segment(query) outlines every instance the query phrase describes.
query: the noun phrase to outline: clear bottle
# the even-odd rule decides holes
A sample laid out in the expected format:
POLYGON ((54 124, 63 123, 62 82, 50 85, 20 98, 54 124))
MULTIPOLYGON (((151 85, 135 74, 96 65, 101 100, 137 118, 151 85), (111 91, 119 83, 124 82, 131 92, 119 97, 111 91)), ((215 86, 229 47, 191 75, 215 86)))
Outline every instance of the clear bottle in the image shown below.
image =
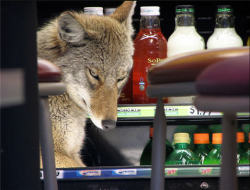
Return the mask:
POLYGON ((209 149, 209 133, 194 133, 194 138, 195 150, 194 152, 197 156, 199 158, 200 164, 203 164, 205 159, 207 156, 210 150, 209 149))
POLYGON ((196 155, 189 148, 190 139, 188 133, 175 133, 174 136, 174 150, 168 157, 165 163, 165 165, 187 165, 200 164, 200 163, 196 155))
MULTIPOLYGON (((140 165, 151 165, 152 163, 151 159, 152 155, 152 145, 153 131, 153 127, 150 127, 150 131, 149 136, 150 134, 149 140, 146 145, 141 155, 140 161, 140 165)), ((173 150, 173 148, 170 142, 166 139, 166 143, 165 141, 166 147, 165 145, 166 149, 166 159, 167 157, 173 150)))
POLYGON ((134 59, 133 74, 133 104, 141 104, 156 103, 156 99, 149 98, 146 94, 146 89, 148 85, 147 78, 147 73, 149 68, 153 65, 157 64, 161 60, 167 57, 167 41, 161 31, 159 15, 160 15, 160 7, 156 6, 145 6, 140 8, 141 12, 140 11, 141 16, 140 23, 140 29, 134 41, 134 45, 135 49, 133 59, 134 59))
MULTIPOLYGON (((173 33, 170 36, 167 43, 168 47, 168 52, 167 50, 168 57, 170 57, 178 55, 184 53, 192 52, 205 49, 205 43, 203 37, 199 35, 196 29, 195 24, 194 9, 192 5, 177 5, 176 8, 175 29, 173 33)), ((169 103, 193 103, 193 96, 188 96, 186 97, 169 97, 169 103)))
POLYGON ((241 38, 237 33, 235 29, 235 20, 232 7, 229 5, 218 5, 217 7, 217 11, 215 24, 215 28, 213 33, 209 38, 207 42, 207 49, 224 48, 235 47, 239 47, 243 46, 243 42, 241 38))
POLYGON ((211 151, 210 151, 205 159, 203 164, 208 165, 216 165, 221 163, 221 154, 222 138, 222 133, 213 133, 212 136, 212 141, 213 147, 211 151))
POLYGON ((103 16, 103 7, 84 7, 84 14, 92 15, 96 15, 103 16))

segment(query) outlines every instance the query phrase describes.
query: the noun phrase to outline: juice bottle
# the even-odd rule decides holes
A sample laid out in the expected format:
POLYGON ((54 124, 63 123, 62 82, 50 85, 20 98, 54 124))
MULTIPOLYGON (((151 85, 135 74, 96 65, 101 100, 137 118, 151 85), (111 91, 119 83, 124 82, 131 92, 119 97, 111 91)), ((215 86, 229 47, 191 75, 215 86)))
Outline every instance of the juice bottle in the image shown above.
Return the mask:
MULTIPOLYGON (((170 57, 178 55, 184 53, 196 51, 205 49, 205 44, 204 40, 198 33, 195 27, 194 9, 192 5, 179 5, 177 6, 176 7, 175 29, 174 31, 169 38, 167 43, 168 47, 168 52, 167 50, 168 57, 170 57)), ((169 103, 192 103, 193 101, 193 96, 188 96, 184 97, 168 97, 169 103)))
POLYGON ((200 164, 203 164, 205 159, 207 156, 210 150, 209 149, 209 133, 194 133, 194 138, 195 150, 194 152, 197 156, 200 162, 200 164))
POLYGON ((148 70, 151 66, 156 64, 163 59, 167 57, 167 42, 164 36, 161 31, 159 15, 160 15, 160 8, 157 6, 145 6, 140 8, 141 12, 140 11, 141 16, 140 23, 140 29, 134 41, 135 50, 133 60, 134 58, 133 75, 133 104, 141 104, 156 103, 156 99, 149 98, 146 94, 146 90, 148 85, 147 78, 147 74, 148 70))
POLYGON ((189 148, 190 139, 188 133, 175 133, 174 136, 174 150, 168 157, 165 163, 165 165, 187 165, 200 164, 200 163, 196 155, 189 148))
POLYGON ((213 133, 212 136, 212 141, 213 147, 212 149, 208 154, 204 161, 204 164, 220 164, 221 162, 221 154, 222 138, 222 133, 213 133))
MULTIPOLYGON (((140 161, 140 165, 151 165, 152 163, 152 158, 151 160, 152 154, 152 145, 153 131, 153 127, 150 127, 150 132, 149 136, 150 134, 149 140, 146 145, 141 155, 140 161)), ((170 142, 166 139, 166 143, 165 141, 166 147, 165 145, 166 151, 166 159, 167 157, 173 150, 173 148, 170 142)))
POLYGON ((243 46, 243 42, 241 38, 237 33, 235 29, 235 25, 234 21, 233 10, 230 5, 218 5, 217 8, 216 23, 215 28, 213 33, 209 38, 207 42, 207 49, 224 48, 235 47, 239 47, 243 46))

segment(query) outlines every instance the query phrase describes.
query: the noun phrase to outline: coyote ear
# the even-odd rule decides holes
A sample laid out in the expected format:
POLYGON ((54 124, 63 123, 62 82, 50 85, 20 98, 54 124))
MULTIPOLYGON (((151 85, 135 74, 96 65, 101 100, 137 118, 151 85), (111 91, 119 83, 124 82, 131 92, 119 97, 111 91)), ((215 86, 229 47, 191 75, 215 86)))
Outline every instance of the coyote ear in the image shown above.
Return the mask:
POLYGON ((136 1, 124 1, 122 5, 120 5, 110 17, 111 17, 117 20, 121 23, 124 23, 131 33, 133 33, 132 21, 132 17, 134 12, 135 4, 136 6, 136 1))
POLYGON ((82 43, 85 35, 85 32, 82 26, 81 25, 75 18, 71 12, 68 11, 61 14, 58 19, 58 30, 60 37, 62 40, 72 44, 79 45, 82 43))

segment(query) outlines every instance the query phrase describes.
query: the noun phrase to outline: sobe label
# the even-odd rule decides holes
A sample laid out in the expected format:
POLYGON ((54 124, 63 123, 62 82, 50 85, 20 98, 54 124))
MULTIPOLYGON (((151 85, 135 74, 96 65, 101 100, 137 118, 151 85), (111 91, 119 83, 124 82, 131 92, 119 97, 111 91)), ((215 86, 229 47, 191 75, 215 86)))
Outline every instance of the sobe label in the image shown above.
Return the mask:
MULTIPOLYGON (((148 72, 148 70, 151 66, 155 65, 161 61, 163 59, 159 58, 147 58, 147 64, 145 64, 150 66, 146 67, 146 72, 148 72)), ((142 77, 140 77, 139 83, 139 87, 140 91, 144 91, 145 89, 145 84, 146 78, 142 77)))

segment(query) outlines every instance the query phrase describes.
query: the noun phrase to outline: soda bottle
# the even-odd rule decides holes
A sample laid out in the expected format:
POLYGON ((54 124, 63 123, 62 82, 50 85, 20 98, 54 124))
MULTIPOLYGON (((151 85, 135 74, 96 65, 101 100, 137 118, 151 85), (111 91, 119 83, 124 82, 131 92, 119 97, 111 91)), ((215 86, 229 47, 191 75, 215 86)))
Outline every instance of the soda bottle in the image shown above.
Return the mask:
POLYGON ((248 151, 245 151, 244 148, 244 143, 245 141, 244 136, 244 132, 237 132, 237 146, 238 144, 237 149, 238 150, 237 157, 237 163, 240 164, 249 164, 249 158, 248 151))
POLYGON ((213 133, 212 136, 212 141, 213 147, 211 151, 210 151, 205 159, 203 164, 220 164, 221 162, 221 154, 222 138, 222 133, 213 133))
POLYGON ((200 163, 197 157, 196 156, 189 147, 190 140, 189 135, 188 133, 175 133, 174 136, 174 150, 168 157, 165 163, 167 165, 189 165, 198 164, 200 163))
POLYGON ((234 47, 239 47, 243 46, 243 42, 241 38, 237 33, 235 29, 235 23, 234 21, 235 19, 233 15, 233 10, 231 6, 229 5, 218 5, 217 8, 216 20, 214 32, 213 33, 209 38, 207 42, 207 49, 221 48, 234 47))
POLYGON ((140 8, 140 16, 141 14, 140 23, 140 29, 134 41, 134 46, 135 50, 133 60, 134 58, 133 75, 133 104, 141 104, 156 103, 156 99, 149 98, 146 94, 146 89, 148 85, 147 78, 147 74, 148 70, 151 66, 156 64, 163 59, 167 57, 167 41, 161 31, 159 15, 160 15, 160 7, 156 6, 144 6, 140 8))
MULTIPOLYGON (((152 155, 152 145, 153 131, 153 127, 150 127, 150 132, 149 134, 150 138, 145 147, 141 155, 140 161, 140 165, 151 165, 152 163, 151 159, 152 155)), ((170 142, 166 139, 166 159, 167 157, 173 150, 173 148, 170 142)))
POLYGON ((207 156, 210 150, 209 149, 209 133, 194 133, 194 137, 195 151, 194 151, 198 158, 199 158, 200 164, 203 164, 205 159, 207 156))
MULTIPOLYGON (((171 57, 179 54, 201 50, 205 49, 205 43, 203 37, 200 36, 197 31, 195 26, 194 7, 191 5, 178 5, 176 7, 175 30, 170 36, 167 43, 168 47, 168 52, 167 50, 168 57, 171 57)), ((168 97, 169 103, 192 103, 193 101, 193 96, 189 96, 185 97, 168 97)))

